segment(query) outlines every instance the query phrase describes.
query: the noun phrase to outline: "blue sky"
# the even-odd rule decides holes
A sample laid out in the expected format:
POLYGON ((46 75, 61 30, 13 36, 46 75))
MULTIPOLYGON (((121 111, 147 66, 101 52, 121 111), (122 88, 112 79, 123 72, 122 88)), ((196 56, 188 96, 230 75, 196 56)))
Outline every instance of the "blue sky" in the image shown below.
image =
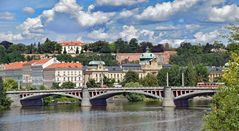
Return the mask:
POLYGON ((149 41, 155 44, 168 42, 174 46, 178 46, 181 42, 186 41, 194 43, 200 43, 204 44, 208 42, 212 42, 216 40, 226 42, 226 40, 220 37, 229 31, 225 30, 225 26, 230 24, 239 25, 239 0, 20 0, 0 0, 0 41, 5 40, 11 41, 17 43, 24 43, 28 44, 33 42, 44 41, 47 37, 53 40, 60 41, 73 40, 79 40, 85 42, 90 42, 100 40, 114 41, 118 38, 122 38, 129 41, 132 38, 136 38, 140 41, 149 41))

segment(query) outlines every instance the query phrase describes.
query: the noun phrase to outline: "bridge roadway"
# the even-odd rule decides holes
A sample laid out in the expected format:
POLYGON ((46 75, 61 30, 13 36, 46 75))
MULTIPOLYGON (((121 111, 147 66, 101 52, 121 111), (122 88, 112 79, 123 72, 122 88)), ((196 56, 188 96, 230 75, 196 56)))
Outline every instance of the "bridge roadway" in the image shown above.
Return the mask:
MULTIPOLYGON (((21 106, 38 105, 42 105, 42 98, 48 96, 55 95, 59 95, 71 97, 76 98, 82 101, 89 101, 88 103, 92 104, 93 105, 106 105, 106 99, 107 99, 116 95, 127 93, 133 93, 142 94, 148 97, 150 97, 158 99, 163 99, 164 101, 165 106, 169 106, 175 104, 173 103, 187 102, 188 99, 198 96, 205 96, 212 95, 216 92, 217 88, 213 87, 123 87, 121 88, 86 88, 70 89, 48 90, 43 90, 21 91, 9 91, 7 92, 7 96, 11 98, 12 102, 13 100, 12 106, 21 106)), ((91 106, 88 104, 86 104, 86 106, 91 106)))

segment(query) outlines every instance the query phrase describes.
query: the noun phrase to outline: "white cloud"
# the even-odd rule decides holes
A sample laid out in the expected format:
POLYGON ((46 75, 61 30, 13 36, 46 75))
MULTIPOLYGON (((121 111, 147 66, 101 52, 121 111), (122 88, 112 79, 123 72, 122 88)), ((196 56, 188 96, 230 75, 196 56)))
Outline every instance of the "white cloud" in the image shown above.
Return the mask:
POLYGON ((134 15, 138 12, 138 8, 131 10, 123 10, 122 13, 121 11, 119 15, 123 18, 126 18, 134 15))
POLYGON ((24 38, 20 35, 22 34, 5 33, 0 33, 0 40, 14 41, 22 40, 24 38))
POLYGON ((182 42, 188 42, 192 40, 182 39, 163 39, 165 40, 161 40, 160 43, 160 44, 164 44, 167 43, 171 45, 171 46, 175 48, 175 47, 179 47, 182 42))
MULTIPOLYGON (((105 13, 100 11, 94 12, 85 12, 81 6, 77 4, 76 0, 60 0, 59 2, 55 4, 53 8, 48 10, 43 11, 40 15, 34 18, 27 18, 23 23, 16 27, 22 32, 18 34, 15 34, 15 36, 21 36, 27 39, 39 39, 44 38, 45 28, 46 25, 51 21, 53 21, 56 16, 57 13, 63 13, 69 15, 71 19, 72 18, 76 20, 80 26, 85 27, 89 27, 100 24, 103 24, 109 21, 112 16, 116 13, 105 13)), ((4 16, 5 19, 14 19, 14 18, 8 11, 4 16)), ((2 16, 4 15, 0 15, 0 20, 2 16)), ((92 6, 88 8, 93 8, 92 6)), ((3 37, 7 35, 2 36, 3 37)))
POLYGON ((178 29, 178 27, 171 25, 159 25, 161 26, 157 26, 156 29, 157 30, 164 30, 162 31, 167 30, 174 30, 178 29))
POLYGON ((132 39, 133 38, 135 38, 142 41, 144 40, 145 41, 157 42, 157 41, 161 36, 161 34, 157 35, 156 35, 154 31, 149 30, 145 29, 139 30, 141 29, 138 29, 131 25, 129 27, 128 25, 124 25, 123 28, 123 30, 119 33, 120 37, 128 41, 132 39))
POLYGON ((15 19, 15 15, 13 13, 7 12, 0 12, 0 20, 14 20, 15 19))
POLYGON ((194 30, 200 28, 201 26, 197 24, 189 24, 185 25, 185 28, 189 30, 194 30))
POLYGON ((100 30, 95 30, 91 32, 87 35, 90 39, 99 40, 105 40, 109 38, 109 34, 108 34, 103 30, 105 29, 98 29, 100 30))
POLYGON ((117 6, 128 5, 132 5, 145 2, 148 0, 96 0, 96 3, 99 5, 104 5, 117 6))
POLYGON ((168 19, 170 17, 179 12, 185 11, 189 9, 195 5, 196 5, 199 0, 176 0, 172 2, 167 2, 159 3, 154 6, 150 6, 145 9, 141 14, 137 16, 138 19, 145 20, 163 21, 168 19))
POLYGON ((24 7, 23 10, 24 12, 30 14, 34 14, 35 12, 35 10, 31 7, 24 7))
POLYGON ((88 11, 89 12, 91 12, 95 7, 92 3, 90 6, 89 4, 88 11))
POLYGON ((209 21, 216 22, 221 22, 232 21, 230 22, 238 21, 239 19, 239 8, 238 6, 233 4, 234 5, 226 5, 220 8, 216 7, 212 7, 209 12, 208 15, 208 17, 209 21))
POLYGON ((127 40, 128 41, 133 38, 138 38, 139 37, 138 32, 138 30, 133 26, 129 26, 125 25, 123 26, 123 30, 124 31, 120 32, 120 37, 127 40))
POLYGON ((196 32, 198 33, 194 34, 195 42, 209 43, 214 41, 218 39, 220 37, 221 33, 217 30, 214 31, 205 33, 201 32, 196 32))

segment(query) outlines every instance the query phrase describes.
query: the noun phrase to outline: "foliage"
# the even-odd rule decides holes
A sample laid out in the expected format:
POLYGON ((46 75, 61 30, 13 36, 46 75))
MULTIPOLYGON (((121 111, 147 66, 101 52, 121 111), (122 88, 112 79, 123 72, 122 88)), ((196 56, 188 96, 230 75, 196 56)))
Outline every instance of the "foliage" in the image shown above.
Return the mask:
POLYGON ((57 60, 61 61, 72 62, 70 61, 75 61, 75 62, 77 61, 83 64, 84 65, 88 65, 90 61, 95 60, 104 60, 104 61, 106 65, 107 66, 111 66, 116 65, 118 64, 114 56, 110 54, 105 54, 107 53, 103 54, 89 53, 82 53, 84 54, 80 54, 75 57, 70 56, 72 55, 66 54, 62 54, 57 56, 57 60))
POLYGON ((115 84, 115 79, 111 79, 106 77, 105 75, 103 79, 103 84, 108 86, 109 87, 113 87, 114 82, 115 84))
POLYGON ((46 90, 46 87, 43 85, 42 85, 38 88, 41 90, 46 90))
MULTIPOLYGON (((144 101, 145 97, 143 94, 130 93, 126 93, 125 95, 127 99, 131 102, 135 102, 144 101)), ((130 83, 126 83, 125 86, 126 87, 140 87, 144 86, 142 85, 138 82, 128 82, 130 83)))
POLYGON ((6 89, 5 91, 3 81, 1 76, 0 78, 0 111, 3 110, 8 109, 9 108, 11 104, 11 100, 7 97, 6 96, 6 89))
POLYGON ((209 80, 208 75, 209 75, 207 67, 203 66, 205 65, 200 64, 195 66, 196 78, 196 83, 201 82, 207 82, 209 80))
POLYGON ((100 85, 96 83, 95 79, 89 79, 87 83, 86 84, 88 88, 93 88, 100 87, 100 85))
POLYGON ((182 66, 186 66, 190 64, 197 65, 197 64, 201 64, 211 66, 222 66, 226 63, 229 58, 229 54, 226 52, 219 51, 213 52, 210 50, 215 49, 223 49, 225 48, 222 43, 215 42, 213 45, 207 44, 203 46, 195 45, 191 45, 191 43, 182 43, 178 49, 177 50, 177 55, 174 56, 170 58, 170 63, 182 66))
POLYGON ((138 73, 137 73, 133 71, 128 71, 124 77, 123 83, 121 84, 125 85, 126 83, 133 82, 138 82, 139 81, 139 77, 138 73))
MULTIPOLYGON (((208 113, 204 118, 204 122, 205 122, 204 126, 204 130, 212 130, 219 131, 217 130, 234 131, 239 130, 239 96, 238 98, 239 90, 239 55, 237 51, 235 49, 231 55, 231 59, 224 70, 223 79, 226 85, 225 87, 221 87, 221 88, 213 97, 213 101, 211 107, 211 112, 208 113)), ((239 28, 234 26, 228 28, 232 31, 231 32, 229 39, 230 42, 233 43, 237 42, 238 39, 239 41, 239 28)))
POLYGON ((181 69, 178 65, 174 65, 170 68, 164 68, 160 70, 157 76, 158 80, 158 84, 161 86, 165 86, 167 85, 166 81, 167 83, 166 76, 167 78, 167 73, 168 71, 169 81, 169 86, 180 86, 182 82, 181 82, 182 80, 181 75, 182 71, 181 73, 181 69))
POLYGON ((52 96, 44 97, 43 99, 43 103, 45 106, 55 104, 63 104, 68 103, 66 104, 70 103, 72 104, 73 103, 77 103, 80 101, 78 99, 64 96, 60 96, 56 95, 58 96, 52 96))
POLYGON ((15 80, 11 78, 5 78, 3 83, 4 85, 4 87, 6 91, 17 90, 18 89, 18 85, 16 81, 17 80, 15 80))
POLYGON ((52 87, 54 89, 60 89, 61 87, 60 88, 59 83, 53 82, 52 87))
POLYGON ((62 83, 61 88, 64 89, 72 89, 76 87, 75 83, 69 81, 67 82, 62 83))
POLYGON ((147 74, 144 78, 140 80, 140 82, 143 86, 147 86, 152 87, 158 86, 158 80, 156 76, 152 74, 147 74))
POLYGON ((208 80, 208 71, 206 66, 200 64, 194 66, 191 64, 186 67, 181 67, 177 65, 173 65, 172 67, 168 68, 164 68, 160 70, 157 76, 159 86, 166 86, 166 79, 167 73, 168 71, 169 79, 169 86, 181 86, 182 84, 182 73, 184 73, 184 82, 185 86, 194 86, 199 82, 207 82, 208 80))
POLYGON ((143 87, 143 85, 142 85, 138 82, 128 82, 130 83, 126 83, 125 86, 126 87, 143 87))
POLYGON ((195 86, 197 83, 197 78, 195 69, 192 64, 189 64, 185 72, 185 86, 195 86))

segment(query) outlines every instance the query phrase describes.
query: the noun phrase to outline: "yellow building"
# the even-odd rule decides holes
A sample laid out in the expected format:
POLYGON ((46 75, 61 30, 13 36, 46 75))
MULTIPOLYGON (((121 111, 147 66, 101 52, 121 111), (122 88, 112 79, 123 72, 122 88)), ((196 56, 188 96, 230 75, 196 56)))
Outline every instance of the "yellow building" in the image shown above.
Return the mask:
POLYGON ((138 64, 124 64, 117 66, 105 66, 105 62, 103 61, 92 61, 86 66, 84 70, 85 72, 85 82, 86 82, 90 79, 96 79, 94 80, 98 83, 102 83, 103 79, 104 76, 111 79, 115 79, 115 82, 118 83, 122 82, 126 73, 130 70, 135 72, 139 74, 139 78, 144 78, 147 74, 151 73, 149 74, 157 75, 159 70, 162 68, 162 65, 158 64, 157 60, 154 54, 149 52, 148 48, 146 52, 141 54, 140 59, 140 63, 138 64))

